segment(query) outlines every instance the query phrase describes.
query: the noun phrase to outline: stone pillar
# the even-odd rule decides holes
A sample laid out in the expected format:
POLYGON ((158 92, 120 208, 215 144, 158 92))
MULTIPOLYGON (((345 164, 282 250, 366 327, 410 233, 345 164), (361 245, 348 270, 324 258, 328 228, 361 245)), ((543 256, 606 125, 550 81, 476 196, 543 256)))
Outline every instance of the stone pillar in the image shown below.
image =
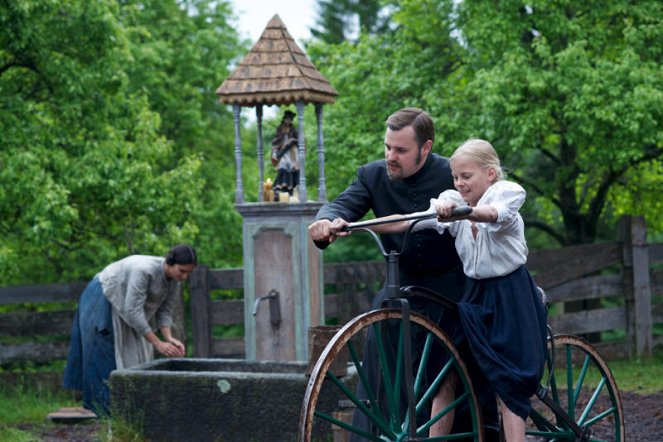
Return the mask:
POLYGON ((322 204, 315 202, 301 203, 264 203, 235 205, 243 218, 244 310, 246 360, 308 361, 308 328, 324 323, 322 254, 308 237, 307 229, 322 204), (275 321, 275 306, 280 312, 280 321, 275 321), (277 299, 268 295, 278 293, 277 299))

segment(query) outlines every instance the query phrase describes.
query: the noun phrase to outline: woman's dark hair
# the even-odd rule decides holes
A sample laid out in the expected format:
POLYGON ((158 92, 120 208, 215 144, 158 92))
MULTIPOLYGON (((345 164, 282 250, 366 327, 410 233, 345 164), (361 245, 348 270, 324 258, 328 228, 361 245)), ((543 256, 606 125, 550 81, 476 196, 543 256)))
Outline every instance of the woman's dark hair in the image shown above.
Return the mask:
POLYGON ((420 149, 429 140, 434 141, 434 124, 432 118, 424 110, 417 108, 403 108, 390 115, 386 121, 387 127, 394 131, 398 131, 408 126, 412 126, 414 131, 417 142, 420 149))
POLYGON ((185 244, 181 244, 174 247, 167 253, 166 258, 166 263, 169 265, 179 264, 182 265, 192 264, 197 265, 197 255, 193 247, 189 245, 185 244))

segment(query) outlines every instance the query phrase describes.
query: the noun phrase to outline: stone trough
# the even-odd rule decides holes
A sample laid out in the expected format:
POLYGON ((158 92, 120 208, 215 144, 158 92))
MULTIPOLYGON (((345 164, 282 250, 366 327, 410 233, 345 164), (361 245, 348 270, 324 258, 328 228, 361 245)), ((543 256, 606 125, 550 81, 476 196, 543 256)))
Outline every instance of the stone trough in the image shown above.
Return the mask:
MULTIPOLYGON (((110 378, 112 412, 114 417, 122 419, 138 429, 151 441, 252 441, 261 442, 296 441, 301 407, 308 379, 305 362, 284 362, 223 359, 159 359, 134 368, 113 371, 110 378)), ((328 426, 316 429, 316 440, 332 440, 332 429, 328 426)), ((325 409, 332 412, 338 404, 338 398, 321 398, 325 409)))

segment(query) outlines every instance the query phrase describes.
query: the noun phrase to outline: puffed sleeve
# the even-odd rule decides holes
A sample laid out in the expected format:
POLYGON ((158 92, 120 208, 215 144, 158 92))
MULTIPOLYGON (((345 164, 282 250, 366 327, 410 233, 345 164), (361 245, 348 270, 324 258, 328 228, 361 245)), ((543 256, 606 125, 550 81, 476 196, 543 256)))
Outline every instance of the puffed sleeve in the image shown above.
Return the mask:
POLYGON ((500 230, 502 225, 507 225, 518 219, 518 212, 524 203, 526 196, 526 192, 524 188, 516 183, 507 181, 499 181, 491 186, 490 186, 477 205, 489 205, 495 208, 498 216, 495 223, 485 223, 484 227, 495 230, 500 230))

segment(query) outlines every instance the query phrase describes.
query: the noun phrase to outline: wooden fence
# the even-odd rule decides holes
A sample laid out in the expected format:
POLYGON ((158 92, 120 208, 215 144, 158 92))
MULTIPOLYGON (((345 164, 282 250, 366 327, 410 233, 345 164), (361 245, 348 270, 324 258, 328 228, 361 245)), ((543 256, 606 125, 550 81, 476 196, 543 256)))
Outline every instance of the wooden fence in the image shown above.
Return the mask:
MULTIPOLYGON (((663 336, 653 336, 654 324, 663 325, 663 244, 647 244, 644 218, 637 217, 623 219, 620 232, 621 241, 531 252, 528 258, 528 267, 534 275, 537 285, 545 289, 551 308, 549 323, 555 333, 590 335, 613 331, 616 338, 596 344, 609 359, 635 355, 648 356, 656 345, 663 346, 663 336)), ((243 357, 244 338, 213 338, 213 327, 243 324, 243 300, 212 300, 209 294, 216 290, 242 289, 242 269, 212 270, 200 265, 190 280, 194 355, 198 357, 243 357)), ((381 262, 358 262, 339 264, 326 264, 324 270, 326 319, 344 323, 370 306, 370 300, 385 279, 385 264, 381 262)))
MULTIPOLYGON (((610 340, 599 345, 608 359, 629 355, 650 356, 653 347, 663 345, 663 336, 653 334, 654 327, 663 327, 663 244, 647 244, 645 240, 645 226, 643 218, 626 218, 622 224, 621 241, 531 252, 529 256, 528 267, 535 277, 537 284, 545 289, 552 307, 549 321, 555 333, 588 334, 614 332, 610 340), (598 307, 573 311, 566 307, 571 303, 598 307)), ((68 284, 33 285, 0 288, 0 305, 69 302, 69 308, 50 312, 16 311, 0 314, 0 365, 22 361, 45 362, 65 358, 75 302, 85 286, 85 281, 68 284), (28 342, 11 342, 20 338, 28 342)), ((209 269, 201 264, 192 275, 189 283, 192 341, 195 357, 242 357, 244 353, 244 338, 219 338, 218 328, 243 324, 244 308, 242 299, 224 300, 214 298, 218 291, 242 291, 243 269, 209 269)), ((359 262, 355 263, 329 264, 324 265, 325 311, 327 320, 343 323, 370 306, 370 301, 385 279, 385 264, 381 262, 359 262)), ((184 331, 184 320, 181 315, 176 321, 184 331)))

